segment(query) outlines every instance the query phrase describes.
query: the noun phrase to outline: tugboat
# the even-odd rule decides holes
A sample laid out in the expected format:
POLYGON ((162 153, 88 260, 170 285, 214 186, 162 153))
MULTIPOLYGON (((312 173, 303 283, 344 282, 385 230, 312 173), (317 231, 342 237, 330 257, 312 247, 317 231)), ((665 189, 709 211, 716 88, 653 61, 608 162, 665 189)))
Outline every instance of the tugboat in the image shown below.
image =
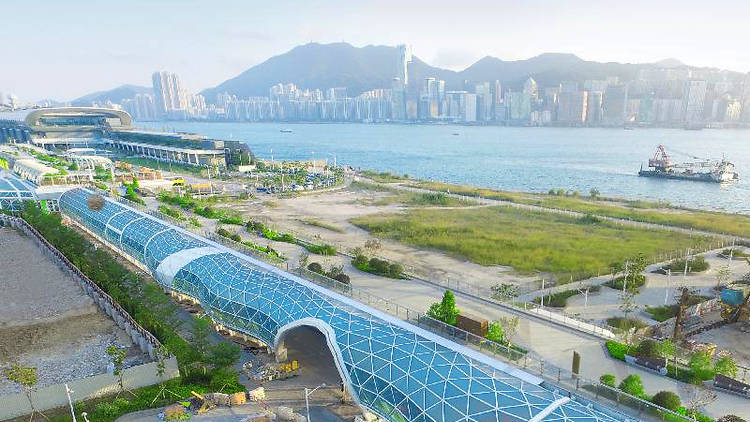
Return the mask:
POLYGON ((687 154, 694 160, 690 162, 678 163, 673 162, 670 156, 663 145, 659 145, 653 157, 648 162, 648 169, 644 170, 642 164, 639 172, 639 176, 698 181, 718 183, 724 183, 738 180, 739 176, 735 169, 734 164, 728 161, 723 157, 721 161, 697 157, 687 154))
POLYGON ((294 132, 290 129, 280 129, 280 132, 283 133, 291 133, 294 132))

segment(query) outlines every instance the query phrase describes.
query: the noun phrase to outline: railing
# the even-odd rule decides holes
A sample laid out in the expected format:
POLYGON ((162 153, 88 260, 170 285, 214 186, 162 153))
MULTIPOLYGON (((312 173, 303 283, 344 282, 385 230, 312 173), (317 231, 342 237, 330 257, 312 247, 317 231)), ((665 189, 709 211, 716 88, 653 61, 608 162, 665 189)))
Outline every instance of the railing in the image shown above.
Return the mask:
MULTIPOLYGON (((695 420, 605 385, 596 380, 589 380, 546 361, 532 352, 523 352, 510 346, 494 342, 432 318, 422 312, 416 311, 365 291, 303 268, 292 270, 305 279, 320 286, 339 293, 452 341, 480 352, 497 360, 522 368, 531 374, 541 377, 549 390, 565 395, 585 405, 590 404, 605 412, 619 415, 623 418, 634 418, 638 420, 665 421, 668 414, 671 420, 695 422, 695 420), (607 403, 608 407, 602 407, 599 403, 607 403)), ((120 197, 113 197, 119 202, 136 208, 185 228, 201 236, 215 237, 225 246, 242 251, 246 246, 206 231, 201 232, 180 221, 156 211, 147 211, 147 207, 132 202, 120 197)), ((253 254, 259 259, 288 271, 288 263, 274 262, 265 254, 253 254)), ((492 374, 497 370, 474 362, 492 374)))
POLYGON ((27 222, 21 218, 4 215, 0 215, 0 220, 9 225, 19 229, 28 235, 32 236, 40 246, 44 248, 55 258, 57 263, 73 277, 84 284, 89 288, 99 297, 108 303, 120 317, 124 319, 136 332, 142 336, 157 350, 161 348, 161 344, 155 336, 145 329, 124 310, 110 295, 105 292, 74 265, 69 259, 50 243, 32 226, 27 222))

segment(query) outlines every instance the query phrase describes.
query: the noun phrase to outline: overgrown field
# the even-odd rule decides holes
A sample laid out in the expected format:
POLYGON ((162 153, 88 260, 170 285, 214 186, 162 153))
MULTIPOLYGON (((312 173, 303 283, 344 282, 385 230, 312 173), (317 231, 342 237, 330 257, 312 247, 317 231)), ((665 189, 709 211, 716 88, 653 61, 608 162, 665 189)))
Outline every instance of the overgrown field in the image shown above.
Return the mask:
POLYGON ((600 272, 607 273, 612 262, 622 262, 639 252, 650 258, 660 253, 688 248, 698 248, 707 245, 711 239, 706 237, 626 226, 622 227, 603 221, 593 223, 589 220, 541 212, 526 211, 504 206, 468 209, 411 209, 402 214, 379 214, 352 219, 352 223, 381 237, 397 240, 414 246, 438 249, 483 265, 508 265, 523 273, 530 274, 537 271, 553 273, 561 282, 589 277, 600 272))
POLYGON ((523 193, 519 192, 508 192, 435 182, 420 182, 411 182, 411 185, 427 189, 485 198, 581 212, 595 215, 612 217, 718 233, 723 233, 746 237, 750 237, 750 217, 743 215, 696 210, 670 208, 668 205, 644 201, 630 201, 615 199, 598 199, 589 197, 523 193))

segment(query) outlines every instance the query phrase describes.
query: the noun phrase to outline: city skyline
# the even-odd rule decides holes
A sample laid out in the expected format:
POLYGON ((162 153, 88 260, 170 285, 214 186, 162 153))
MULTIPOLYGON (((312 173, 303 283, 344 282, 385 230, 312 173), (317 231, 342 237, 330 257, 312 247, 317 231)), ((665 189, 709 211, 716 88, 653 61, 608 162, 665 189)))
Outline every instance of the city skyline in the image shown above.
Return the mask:
POLYGON ((35 101, 44 98, 66 101, 94 91, 105 90, 127 83, 147 86, 153 69, 168 69, 182 76, 186 89, 195 92, 215 85, 268 58, 310 41, 325 43, 343 40, 357 46, 410 44, 423 60, 433 65, 453 69, 464 68, 485 55, 511 60, 523 59, 547 52, 562 52, 575 54, 587 60, 649 63, 672 57, 694 66, 710 66, 742 72, 750 71, 750 56, 742 47, 742 10, 750 7, 742 2, 727 1, 710 4, 715 11, 727 10, 719 23, 704 21, 705 2, 664 2, 646 7, 638 2, 626 6, 567 2, 563 5, 534 2, 481 5, 435 5, 431 7, 419 2, 407 4, 351 5, 336 1, 327 2, 314 9, 299 2, 257 6, 230 2, 218 10, 211 8, 212 19, 206 21, 207 6, 196 3, 177 8, 174 3, 136 3, 130 9, 113 11, 107 6, 92 8, 89 2, 67 2, 63 5, 47 2, 28 4, 10 1, 0 6, 4 15, 13 17, 7 24, 10 32, 24 39, 18 43, 4 43, 0 48, 3 57, 12 57, 17 65, 0 70, 0 91, 16 94, 22 101, 35 101), (49 66, 35 66, 37 53, 52 37, 68 47, 46 52, 49 66), (57 76, 53 82, 49 76, 49 68, 54 68, 57 76), (77 41, 82 37, 90 38, 84 46, 77 41), (129 27, 130 31, 119 31, 118 27, 129 27), (79 21, 84 14, 89 20, 79 21))

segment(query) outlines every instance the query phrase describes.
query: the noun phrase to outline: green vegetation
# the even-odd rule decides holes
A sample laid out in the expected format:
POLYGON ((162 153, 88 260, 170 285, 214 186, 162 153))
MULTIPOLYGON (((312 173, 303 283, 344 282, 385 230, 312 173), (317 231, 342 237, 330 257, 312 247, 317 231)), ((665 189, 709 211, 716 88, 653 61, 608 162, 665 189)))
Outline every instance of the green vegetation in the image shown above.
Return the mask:
POLYGON ((397 263, 390 263, 387 261, 373 257, 369 259, 359 247, 354 250, 354 257, 352 260, 352 265, 361 271, 377 275, 395 279, 405 279, 404 267, 397 263))
MULTIPOLYGON (((204 393, 220 389, 221 385, 214 389, 209 385, 185 383, 178 380, 171 380, 162 384, 131 390, 127 396, 117 396, 113 395, 75 403, 74 408, 77 420, 84 421, 83 412, 87 412, 87 417, 90 421, 103 422, 112 422, 122 415, 136 411, 167 406, 177 401, 191 397, 191 390, 200 393, 204 393)), ((45 413, 49 418, 49 422, 70 422, 71 416, 68 405, 45 413)), ((236 384, 227 384, 221 392, 230 393, 243 390, 236 384)), ((12 420, 15 422, 28 421, 29 417, 25 416, 12 420)))
POLYGON ((657 405, 672 411, 676 411, 680 408, 681 404, 681 400, 679 396, 675 393, 670 391, 660 391, 652 397, 651 402, 657 405))
POLYGON ((745 252, 743 249, 735 248, 727 248, 723 250, 719 254, 729 258, 730 254, 733 258, 748 258, 750 257, 750 253, 745 252))
POLYGON ((603 216, 719 233, 733 234, 744 237, 750 237, 750 216, 688 209, 675 210, 664 203, 599 198, 598 194, 588 198, 569 195, 562 189, 552 190, 548 195, 490 190, 468 186, 452 185, 438 182, 412 181, 410 185, 437 191, 449 192, 475 197, 479 197, 574 211, 597 216, 603 216))
POLYGON ((306 218, 306 219, 299 220, 308 225, 317 227, 321 228, 338 233, 344 233, 344 229, 340 227, 330 223, 311 218, 306 218))
POLYGON ((400 175, 388 172, 381 172, 365 170, 360 173, 364 176, 371 179, 377 182, 384 183, 391 183, 404 181, 409 180, 409 176, 406 174, 400 175))
POLYGON ((612 388, 615 388, 616 384, 616 378, 614 375, 610 374, 605 374, 601 376, 599 380, 602 384, 612 388))
POLYGON ((201 199, 195 198, 189 194, 181 195, 163 191, 157 196, 157 200, 164 203, 180 207, 184 210, 188 210, 209 219, 219 220, 221 223, 241 225, 245 223, 239 214, 240 213, 228 211, 224 209, 215 208, 213 205, 222 199, 215 197, 210 197, 206 199, 201 199))
POLYGON ((126 162, 138 166, 161 170, 192 174, 196 176, 202 176, 207 174, 207 169, 204 167, 190 165, 186 164, 170 163, 165 163, 154 159, 142 157, 123 157, 120 161, 126 162))
MULTIPOLYGON (((675 317, 679 309, 679 304, 672 304, 670 305, 666 305, 655 307, 645 306, 645 312, 651 315, 651 318, 659 322, 663 322, 671 318, 675 317)), ((688 307, 710 299, 710 297, 702 295, 691 294, 686 302, 688 307)))
POLYGON ((452 291, 446 290, 441 301, 432 304, 428 310, 427 315, 432 318, 443 322, 447 324, 455 326, 457 322, 457 317, 460 313, 460 311, 455 304, 455 297, 452 291))
POLYGON ((191 225, 197 228, 202 227, 202 223, 195 217, 189 217, 188 221, 190 225, 191 225))
MULTIPOLYGON (((687 269, 688 273, 694 273, 706 271, 709 267, 708 263, 703 256, 695 256, 687 262, 687 269)), ((681 273, 685 271, 686 263, 686 259, 678 259, 669 263, 665 268, 670 270, 674 273, 681 273)))
POLYGON ((618 388, 628 394, 638 397, 643 397, 645 393, 645 390, 641 379, 639 375, 635 374, 631 374, 621 381, 618 388))
POLYGON ((313 262, 306 266, 308 270, 335 280, 340 282, 344 284, 350 284, 350 277, 343 272, 343 266, 338 266, 332 265, 327 272, 322 266, 322 265, 316 262, 313 262))
POLYGON ((386 193, 391 194, 386 197, 371 201, 364 201, 365 204, 383 206, 398 203, 408 206, 419 207, 458 207, 476 205, 475 202, 459 198, 452 197, 442 192, 425 192, 427 193, 412 192, 392 187, 380 185, 372 183, 357 181, 350 183, 350 189, 354 189, 362 191, 368 191, 386 193))
MULTIPOLYGON (((178 330, 185 321, 178 316, 178 308, 156 284, 145 280, 139 275, 131 271, 108 253, 106 248, 98 248, 73 229, 62 224, 60 215, 51 213, 45 215, 34 202, 27 202, 22 217, 34 227, 53 245, 137 321, 142 326, 156 337, 168 352, 174 355, 178 360, 182 383, 207 385, 213 375, 216 368, 210 356, 180 336, 178 330)), ((236 383, 228 388, 243 389, 236 383)), ((149 399, 153 399, 155 393, 149 399)))
MULTIPOLYGON (((559 308, 564 308, 567 304, 567 299, 576 295, 581 294, 580 290, 572 289, 543 296, 543 304, 547 306, 559 308)), ((600 286, 593 286, 589 288, 589 292, 596 292, 600 290, 600 286)), ((537 304, 542 304, 542 297, 538 297, 534 298, 533 302, 537 304)))
POLYGON ((334 246, 327 244, 318 245, 316 244, 310 244, 304 243, 306 244, 301 245, 310 252, 318 255, 329 256, 334 256, 338 253, 334 246))
POLYGON ((634 318, 614 317, 609 317, 606 321, 609 326, 620 329, 621 330, 640 329, 644 328, 648 326, 648 324, 638 319, 634 318))
POLYGON ((646 284, 646 276, 642 274, 636 274, 632 276, 628 276, 626 281, 626 276, 620 276, 613 279, 604 283, 603 285, 617 290, 622 290, 627 287, 628 290, 635 291, 646 284), (627 281, 627 285, 625 284, 627 281))
POLYGON ((180 221, 186 221, 187 219, 184 214, 177 209, 163 205, 159 205, 158 209, 161 213, 180 221))
POLYGON ((352 223, 378 236, 397 240, 414 246, 438 249, 483 265, 508 265, 523 273, 540 271, 554 274, 559 282, 581 279, 609 272, 608 263, 622 261, 639 253, 649 256, 662 252, 676 250, 690 245, 695 248, 708 245, 710 239, 706 237, 627 226, 619 226, 609 222, 594 224, 581 224, 576 218, 562 215, 522 210, 501 206, 468 209, 436 210, 410 210, 402 214, 386 214, 365 216, 353 219, 352 223))

